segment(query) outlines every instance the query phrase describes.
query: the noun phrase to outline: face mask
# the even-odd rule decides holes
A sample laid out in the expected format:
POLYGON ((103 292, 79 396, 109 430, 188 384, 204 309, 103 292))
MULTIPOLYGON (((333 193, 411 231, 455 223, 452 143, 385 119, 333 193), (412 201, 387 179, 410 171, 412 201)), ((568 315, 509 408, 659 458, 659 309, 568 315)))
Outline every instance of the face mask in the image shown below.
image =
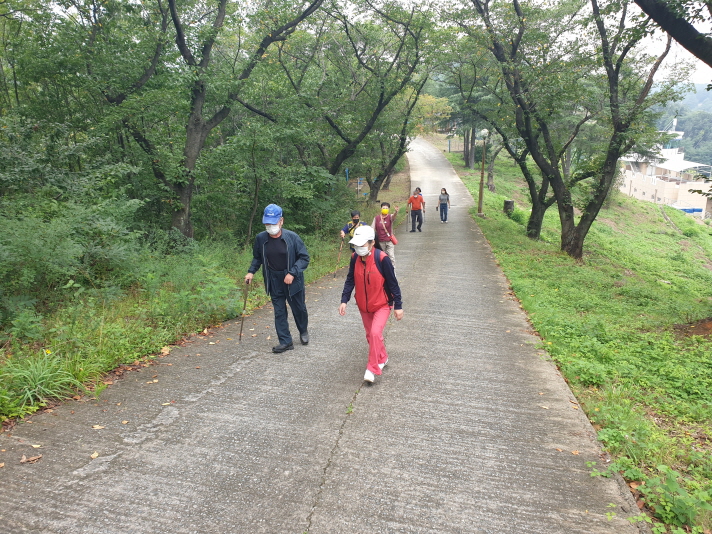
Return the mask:
POLYGON ((389 209, 387 208, 382 208, 381 212, 383 215, 387 215, 389 213, 389 209))
POLYGON ((360 221, 360 219, 352 219, 352 222, 354 226, 358 224, 360 221))
POLYGON ((446 194, 445 191, 441 191, 441 194, 444 194, 442 195, 446 194))
POLYGON ((275 236, 275 235, 279 234, 279 233, 281 229, 278 223, 274 225, 265 225, 265 228, 269 235, 275 236))
POLYGON ((370 253, 369 252, 368 246, 354 246, 354 249, 357 255, 362 256, 360 257, 366 256, 370 253))

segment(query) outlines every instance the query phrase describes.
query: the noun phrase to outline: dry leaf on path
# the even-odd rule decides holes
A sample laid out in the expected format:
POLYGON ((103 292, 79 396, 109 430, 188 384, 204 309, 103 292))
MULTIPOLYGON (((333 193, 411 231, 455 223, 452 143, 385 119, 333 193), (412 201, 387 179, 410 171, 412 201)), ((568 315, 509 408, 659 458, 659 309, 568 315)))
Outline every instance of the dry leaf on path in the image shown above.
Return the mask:
POLYGON ((28 458, 24 455, 22 455, 22 457, 20 461, 20 463, 35 463, 41 459, 42 455, 40 453, 40 455, 28 458))
POLYGON ((121 424, 125 425, 129 423, 129 421, 127 420, 123 420, 125 421, 121 421, 121 424))
POLYGON ((93 424, 92 429, 103 429, 106 427, 99 425, 94 425, 93 424))
POLYGON ((92 459, 96 459, 99 455, 99 454, 96 450, 95 452, 90 455, 90 456, 92 459))
POLYGON ((5 465, 5 463, 0 463, 0 468, 3 468, 5 465))
POLYGON ((31 445, 33 448, 41 448, 41 445, 33 445, 35 444, 31 445))
POLYGON ((164 346, 161 350, 161 354, 166 355, 168 355, 169 354, 171 349, 170 348, 169 346, 164 346))
POLYGON ((575 455, 579 455, 579 451, 577 450, 575 450, 571 452, 573 453, 571 454, 575 455))

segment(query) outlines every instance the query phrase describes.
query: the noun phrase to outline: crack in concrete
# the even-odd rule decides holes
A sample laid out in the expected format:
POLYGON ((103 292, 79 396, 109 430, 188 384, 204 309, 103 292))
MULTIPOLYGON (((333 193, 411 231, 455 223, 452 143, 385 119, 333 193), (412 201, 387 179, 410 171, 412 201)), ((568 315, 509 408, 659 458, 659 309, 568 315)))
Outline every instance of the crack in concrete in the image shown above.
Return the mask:
POLYGON ((345 426, 349 419, 349 417, 353 412, 353 405, 357 398, 360 392, 359 388, 354 394, 347 408, 347 417, 345 417, 339 429, 337 438, 327 460, 326 464, 323 469, 321 482, 315 495, 314 500, 307 518, 307 526, 303 534, 308 534, 311 528, 313 516, 320 502, 320 498, 327 480, 327 474, 332 464, 333 459, 339 446, 340 441, 344 433, 345 426))

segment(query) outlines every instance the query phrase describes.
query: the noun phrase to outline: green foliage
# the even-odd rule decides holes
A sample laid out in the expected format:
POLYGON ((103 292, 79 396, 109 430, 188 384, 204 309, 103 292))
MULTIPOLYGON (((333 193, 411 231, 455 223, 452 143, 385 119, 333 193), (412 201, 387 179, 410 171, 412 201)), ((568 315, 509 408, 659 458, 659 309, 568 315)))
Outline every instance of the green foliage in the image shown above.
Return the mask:
POLYGON ((667 523, 680 527, 695 524, 695 520, 698 514, 704 511, 712 511, 712 498, 708 492, 698 489, 692 491, 692 493, 680 485, 677 479, 678 474, 667 466, 662 465, 657 467, 662 476, 647 479, 644 485, 640 486, 640 490, 653 508, 657 516, 667 523))
POLYGON ((41 405, 44 401, 63 397, 71 393, 82 385, 67 369, 65 364, 61 359, 47 351, 37 354, 24 358, 9 360, 4 366, 4 370, 0 393, 6 387, 12 396, 9 401, 6 396, 4 405, 12 410, 21 409, 31 409, 41 405))

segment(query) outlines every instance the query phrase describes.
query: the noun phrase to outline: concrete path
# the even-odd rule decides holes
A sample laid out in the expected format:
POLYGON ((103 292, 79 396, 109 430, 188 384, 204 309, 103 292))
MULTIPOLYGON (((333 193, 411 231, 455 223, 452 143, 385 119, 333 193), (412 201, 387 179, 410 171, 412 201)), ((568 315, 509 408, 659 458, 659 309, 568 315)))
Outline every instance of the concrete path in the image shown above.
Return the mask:
POLYGON ((403 289, 405 318, 388 326, 386 339, 391 361, 373 386, 362 384, 367 348, 357 309, 352 301, 344 318, 336 315, 345 271, 308 287, 311 344, 277 356, 268 351, 275 341, 271 309, 260 310, 246 321, 246 341, 237 346, 238 321, 205 336, 113 384, 97 400, 71 402, 34 418, 0 437, 0 532, 129 534, 224 533, 543 533, 635 533, 639 530, 623 518, 637 511, 615 479, 591 478, 586 462, 601 461, 593 431, 559 374, 541 350, 479 230, 467 212, 473 200, 438 150, 418 140, 409 155, 413 184, 423 187, 428 208, 422 234, 398 231, 397 272, 403 289), (442 185, 452 194, 450 223, 440 224, 434 202, 442 185), (35 464, 19 464, 22 455, 43 457, 35 464))

